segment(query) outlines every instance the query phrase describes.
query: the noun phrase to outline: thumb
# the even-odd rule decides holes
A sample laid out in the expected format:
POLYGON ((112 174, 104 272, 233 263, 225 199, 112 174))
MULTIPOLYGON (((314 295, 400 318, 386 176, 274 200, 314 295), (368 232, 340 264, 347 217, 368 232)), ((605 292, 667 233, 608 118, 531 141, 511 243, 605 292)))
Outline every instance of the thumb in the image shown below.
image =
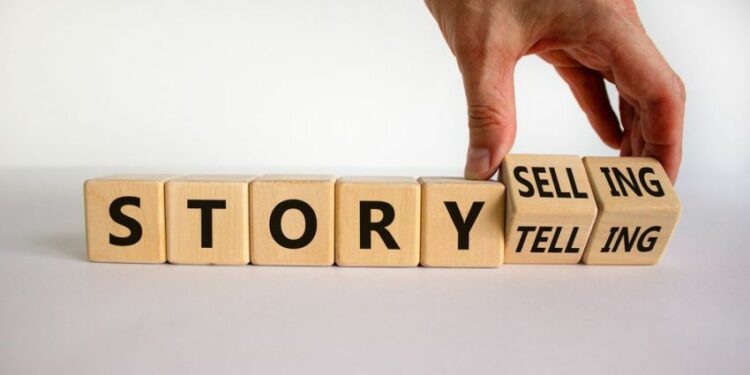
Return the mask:
POLYGON ((462 67, 462 72, 468 108, 469 146, 464 174, 467 179, 489 179, 494 175, 503 159, 513 145, 516 132, 516 118, 513 75, 516 61, 512 59, 497 63, 466 66, 462 67))

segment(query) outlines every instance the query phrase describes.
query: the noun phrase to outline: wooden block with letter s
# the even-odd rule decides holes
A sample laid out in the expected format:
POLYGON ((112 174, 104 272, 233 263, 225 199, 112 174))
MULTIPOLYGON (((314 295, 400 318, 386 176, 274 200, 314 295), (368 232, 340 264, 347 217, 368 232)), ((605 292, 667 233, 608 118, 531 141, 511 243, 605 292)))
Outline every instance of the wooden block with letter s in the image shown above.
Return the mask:
POLYGON ((658 263, 676 227, 681 211, 680 203, 672 185, 661 165, 656 159, 641 157, 585 157, 583 161, 589 177, 599 209, 598 217, 583 257, 584 264, 631 264, 650 265, 658 263))
POLYGON ((533 155, 510 154, 506 156, 501 166, 501 178, 507 189, 505 263, 537 263, 570 264, 578 263, 582 257, 590 231, 597 214, 597 206, 581 159, 577 156, 533 155))
POLYGON ((84 185, 87 250, 89 260, 99 262, 144 263, 164 263, 166 259, 166 233, 164 208, 165 204, 164 187, 166 181, 175 176, 169 175, 115 175, 87 180, 84 185))
POLYGON ((250 184, 251 207, 251 263, 258 265, 285 265, 330 266, 334 261, 334 192, 336 179, 332 176, 298 175, 266 175, 255 180, 250 184))
POLYGON ((420 186, 415 179, 403 177, 341 177, 336 184, 336 211, 335 256, 336 264, 342 266, 376 266, 413 267, 419 264, 420 230, 420 186))
POLYGON ((475 181, 453 178, 421 177, 419 181, 421 185, 421 265, 429 267, 496 267, 503 263, 505 207, 505 188, 502 183, 495 181, 475 181))
POLYGON ((188 264, 244 265, 249 263, 249 208, 248 185, 253 176, 219 175, 193 175, 182 177, 168 181, 166 185, 166 198, 168 259, 170 263, 188 264))

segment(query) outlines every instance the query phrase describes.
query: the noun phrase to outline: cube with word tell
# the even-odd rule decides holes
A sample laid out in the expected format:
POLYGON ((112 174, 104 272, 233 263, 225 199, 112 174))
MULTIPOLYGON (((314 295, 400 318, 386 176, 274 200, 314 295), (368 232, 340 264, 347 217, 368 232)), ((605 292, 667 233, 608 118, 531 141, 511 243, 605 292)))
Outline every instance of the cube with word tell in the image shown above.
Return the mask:
POLYGON ((336 211, 335 256, 336 264, 342 266, 392 266, 410 267, 417 266, 419 262, 420 224, 420 187, 416 179, 403 177, 343 177, 336 182, 336 211))
POLYGON ((249 208, 248 185, 253 176, 213 175, 192 175, 171 180, 166 183, 167 253, 169 262, 179 264, 198 264, 241 265, 249 263, 249 208))
POLYGON ((589 234, 597 213, 597 206, 581 159, 576 156, 532 155, 507 155, 501 166, 501 178, 507 189, 505 263, 540 263, 571 264, 578 263, 582 257, 589 234))
POLYGON ((505 199, 505 188, 502 183, 495 181, 473 181, 456 178, 421 177, 419 181, 421 186, 421 251, 420 264, 429 267, 496 267, 502 264, 504 243, 505 199))
POLYGON ((334 261, 334 194, 336 178, 332 176, 298 175, 267 175, 254 180, 250 186, 251 224, 251 263, 258 265, 284 265, 331 266, 334 261))
POLYGON ((84 193, 88 257, 91 261, 102 262, 146 263, 164 263, 166 259, 166 236, 164 207, 165 203, 164 192, 165 182, 175 176, 167 175, 147 175, 117 175, 87 180, 84 185, 84 193))
POLYGON ((635 157, 586 157, 583 161, 590 180, 599 209, 599 213, 583 257, 584 264, 636 264, 649 265, 658 263, 673 233, 679 219, 681 208, 678 198, 661 164, 653 158, 635 157))

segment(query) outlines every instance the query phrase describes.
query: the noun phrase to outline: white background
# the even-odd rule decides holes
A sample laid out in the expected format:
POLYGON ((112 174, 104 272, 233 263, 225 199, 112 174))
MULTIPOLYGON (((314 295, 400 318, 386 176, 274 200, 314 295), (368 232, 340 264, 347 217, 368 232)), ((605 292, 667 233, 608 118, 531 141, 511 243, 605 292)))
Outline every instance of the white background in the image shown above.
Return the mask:
MULTIPOLYGON (((455 64, 433 20, 420 1, 228 1, 0 0, 0 374, 108 374, 332 372, 337 373, 747 373, 750 366, 750 256, 746 236, 750 181, 749 72, 750 3, 746 1, 644 1, 637 3, 648 32, 687 85, 688 95, 683 169, 677 188, 683 204, 683 218, 663 260, 657 267, 503 266, 498 269, 356 269, 340 267, 200 267, 165 265, 95 264, 85 261, 82 180, 102 174, 127 171, 275 173, 315 171, 336 174, 462 174, 467 137, 463 90, 455 64)), ((514 152, 614 155, 600 143, 565 85, 549 67, 533 56, 521 60, 516 75, 519 132, 514 152)))
MULTIPOLYGON (((313 170, 337 174, 346 167, 360 173, 404 170, 417 175, 437 169, 461 174, 468 139, 463 91, 455 62, 431 16, 421 1, 249 0, 186 1, 0 0, 0 166, 73 166, 186 167, 210 170, 219 166, 242 167, 257 172, 313 170)), ((683 176, 691 180, 717 169, 722 172, 750 171, 749 128, 750 2, 726 1, 650 1, 637 3, 646 28, 671 65, 683 78, 688 89, 683 176)), ((522 59, 516 72, 519 133, 514 152, 606 155, 615 153, 599 142, 563 81, 536 56, 522 59)))

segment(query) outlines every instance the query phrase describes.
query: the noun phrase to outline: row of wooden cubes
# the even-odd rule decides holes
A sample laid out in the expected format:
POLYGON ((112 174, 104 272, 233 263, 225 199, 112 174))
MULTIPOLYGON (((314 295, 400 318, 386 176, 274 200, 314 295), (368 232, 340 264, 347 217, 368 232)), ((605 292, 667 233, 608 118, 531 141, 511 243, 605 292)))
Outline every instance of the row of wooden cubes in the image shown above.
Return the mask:
POLYGON ((679 220, 680 203, 661 165, 655 159, 563 156, 508 155, 501 166, 500 181, 472 181, 455 178, 351 177, 275 175, 263 176, 211 176, 121 175, 88 180, 84 185, 85 195, 88 255, 91 261, 145 263, 295 265, 384 266, 495 267, 503 263, 598 264, 657 264, 679 220))

